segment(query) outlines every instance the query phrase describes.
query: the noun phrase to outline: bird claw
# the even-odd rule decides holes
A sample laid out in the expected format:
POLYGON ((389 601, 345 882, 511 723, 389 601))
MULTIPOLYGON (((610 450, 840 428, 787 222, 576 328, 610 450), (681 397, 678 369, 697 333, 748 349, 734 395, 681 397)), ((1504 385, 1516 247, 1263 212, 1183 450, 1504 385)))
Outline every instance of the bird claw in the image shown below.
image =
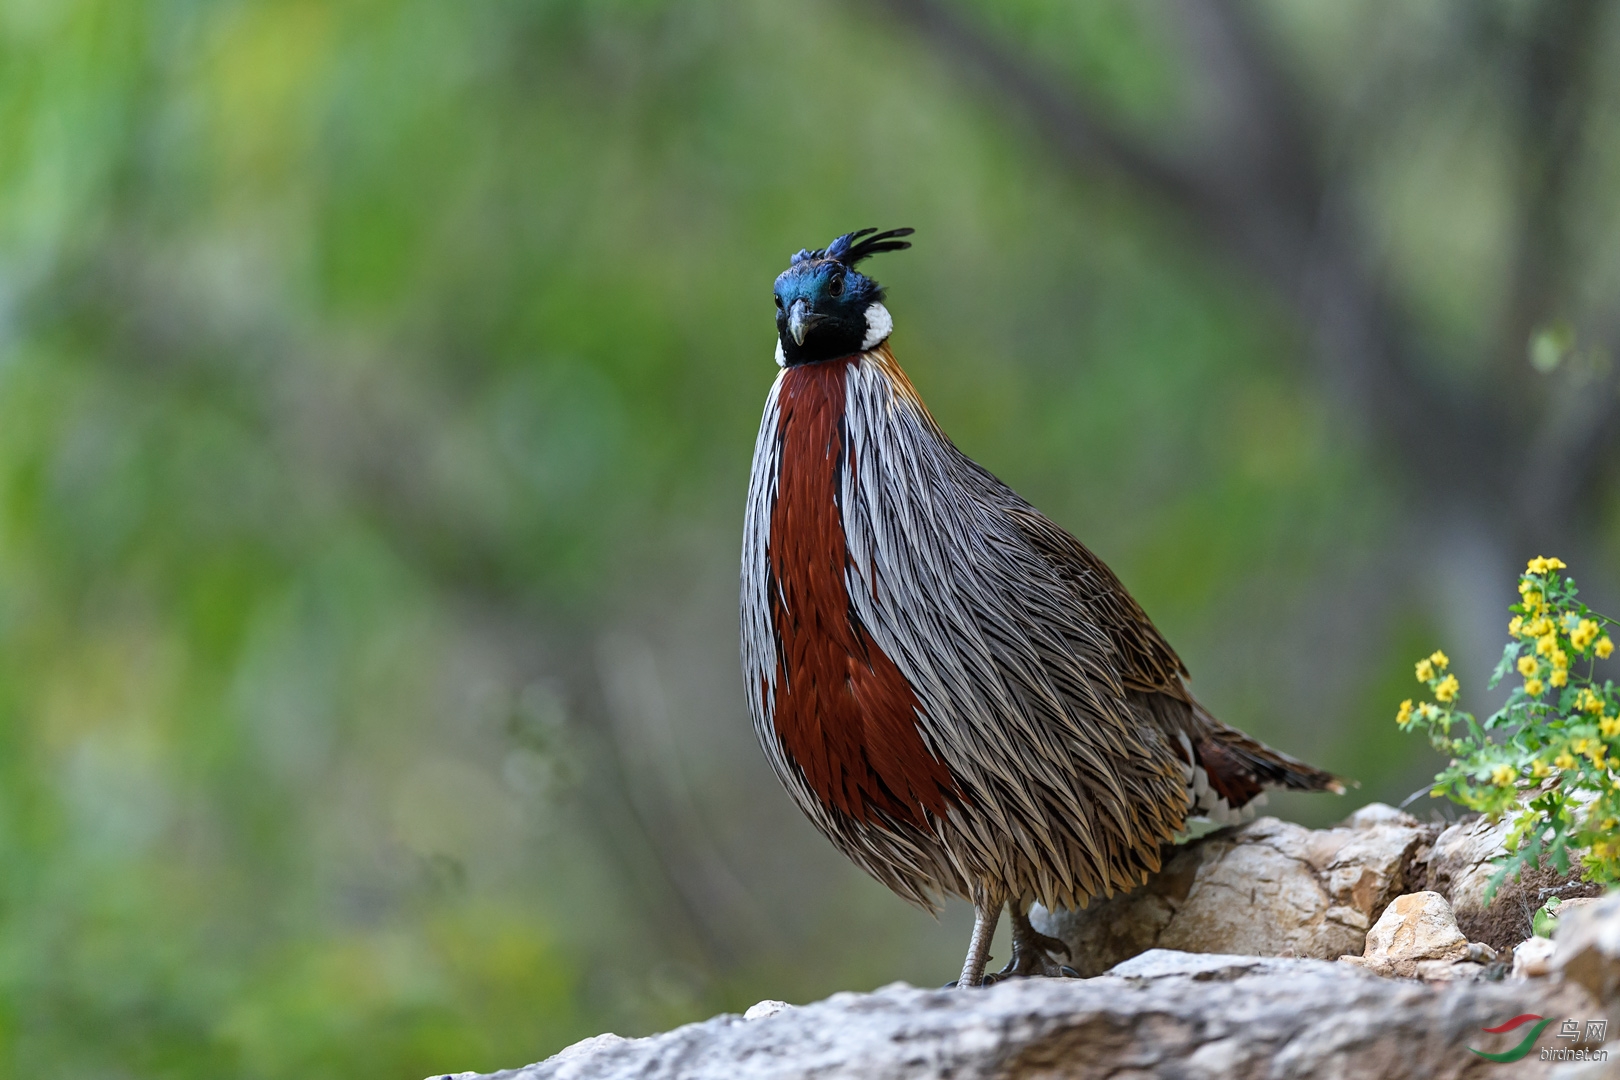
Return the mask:
POLYGON ((1038 976, 1076 978, 1080 977, 1077 970, 1056 960, 1056 954, 1061 953, 1066 957, 1072 955, 1069 946, 1060 939, 1040 933, 1031 927, 1021 932, 1016 925, 1012 943, 1012 958, 999 972, 985 974, 985 983, 1016 977, 1038 976))

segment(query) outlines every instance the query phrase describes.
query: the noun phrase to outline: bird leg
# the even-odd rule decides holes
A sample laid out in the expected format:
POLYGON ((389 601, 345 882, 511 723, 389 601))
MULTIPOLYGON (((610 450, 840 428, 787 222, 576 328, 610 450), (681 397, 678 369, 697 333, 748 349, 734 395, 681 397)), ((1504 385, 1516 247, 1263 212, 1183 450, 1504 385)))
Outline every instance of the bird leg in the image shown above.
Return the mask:
POLYGON ((1003 902, 1001 897, 980 893, 975 899, 975 921, 969 948, 957 987, 973 987, 981 985, 984 979, 984 972, 989 960, 989 949, 1000 915, 1003 902))
POLYGON ((1017 976, 1079 977, 1074 968, 1059 963, 1055 957, 1060 951, 1066 958, 1071 955, 1069 946, 1061 940, 1041 933, 1034 928, 1028 916, 1028 902, 1015 898, 1008 903, 1012 926, 1011 945, 1012 957, 1003 969, 986 978, 986 982, 1017 976))

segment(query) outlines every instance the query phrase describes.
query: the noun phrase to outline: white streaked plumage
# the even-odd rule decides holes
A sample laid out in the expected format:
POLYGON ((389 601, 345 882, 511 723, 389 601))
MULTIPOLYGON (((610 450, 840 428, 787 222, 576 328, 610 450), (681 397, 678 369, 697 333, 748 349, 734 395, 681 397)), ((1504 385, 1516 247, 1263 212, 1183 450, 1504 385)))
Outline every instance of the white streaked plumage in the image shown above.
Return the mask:
POLYGON ((770 523, 780 462, 779 375, 762 418, 745 519, 742 593, 743 665, 757 734, 778 776, 810 819, 857 863, 902 896, 930 907, 941 892, 972 897, 987 880, 1047 904, 1069 906, 1137 884, 1158 865, 1158 846, 1182 826, 1187 806, 1182 762, 1155 724, 1142 724, 1128 709, 1109 640, 1094 613, 1022 536, 1006 509, 1024 502, 954 448, 915 398, 897 390, 882 350, 861 355, 847 368, 844 418, 847 458, 839 501, 850 561, 846 583, 854 615, 904 674, 922 706, 916 720, 925 744, 962 782, 965 798, 927 833, 906 825, 860 824, 823 806, 790 760, 773 726, 771 703, 779 676, 778 642, 771 621, 770 523))

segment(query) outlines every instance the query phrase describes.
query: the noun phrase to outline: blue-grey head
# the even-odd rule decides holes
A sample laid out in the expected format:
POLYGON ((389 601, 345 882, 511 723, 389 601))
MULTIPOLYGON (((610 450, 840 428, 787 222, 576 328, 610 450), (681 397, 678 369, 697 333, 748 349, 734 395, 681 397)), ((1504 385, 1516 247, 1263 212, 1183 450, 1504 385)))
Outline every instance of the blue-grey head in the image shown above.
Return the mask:
POLYGON ((800 251, 791 258, 790 267, 777 277, 774 287, 778 336, 778 361, 786 366, 838 358, 869 349, 888 336, 892 323, 883 303, 883 287, 854 268, 861 260, 879 253, 910 248, 910 243, 899 238, 913 234, 911 227, 879 232, 870 228, 840 236, 824 249, 800 251))

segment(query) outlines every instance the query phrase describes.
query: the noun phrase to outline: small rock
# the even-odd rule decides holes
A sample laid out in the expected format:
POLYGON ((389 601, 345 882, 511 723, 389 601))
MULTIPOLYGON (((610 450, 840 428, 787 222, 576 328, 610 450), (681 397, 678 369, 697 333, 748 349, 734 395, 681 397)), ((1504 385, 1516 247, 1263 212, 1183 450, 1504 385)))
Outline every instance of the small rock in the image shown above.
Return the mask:
POLYGON ((1432 964, 1420 972, 1419 963, 1423 961, 1453 962, 1469 958, 1468 941, 1459 930, 1450 906, 1442 896, 1433 892, 1417 892, 1398 897, 1386 909, 1367 935, 1363 958, 1365 967, 1375 973, 1410 978, 1435 978, 1439 969, 1432 964))
POLYGON ((1517 945, 1513 951, 1513 964, 1512 975, 1516 978, 1525 978, 1545 976, 1551 973, 1551 963, 1556 947, 1551 938, 1534 936, 1517 945))
POLYGON ((756 1003, 747 1009, 743 1016, 745 1020, 755 1020, 767 1018, 794 1007, 783 1001, 772 999, 767 999, 756 1003))
POLYGON ((1498 956, 1498 951, 1486 943, 1478 942, 1470 942, 1467 948, 1467 959, 1472 962, 1480 964, 1485 964, 1495 961, 1498 956))

